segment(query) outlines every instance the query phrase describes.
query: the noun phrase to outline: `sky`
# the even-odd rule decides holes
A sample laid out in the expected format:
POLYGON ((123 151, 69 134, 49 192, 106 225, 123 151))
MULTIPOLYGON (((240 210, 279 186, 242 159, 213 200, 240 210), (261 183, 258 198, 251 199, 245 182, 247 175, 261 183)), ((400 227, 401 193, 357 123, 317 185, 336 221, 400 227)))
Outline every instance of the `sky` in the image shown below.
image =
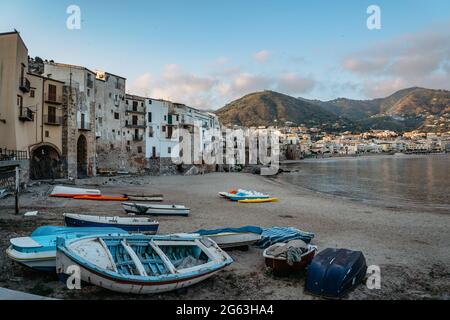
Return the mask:
POLYGON ((81 65, 96 70, 101 70, 127 77, 127 92, 183 103, 203 109, 216 109, 244 95, 255 91, 274 90, 297 97, 326 100, 342 97, 361 99, 384 97, 406 87, 417 86, 439 89, 450 89, 450 0, 343 0, 339 1, 317 0, 124 0, 0 0, 0 33, 17 29, 26 43, 30 55, 63 63, 81 65), (66 26, 69 5, 79 6, 81 16, 81 28, 72 30, 66 26), (367 28, 368 8, 371 4, 380 7, 381 29, 367 28))

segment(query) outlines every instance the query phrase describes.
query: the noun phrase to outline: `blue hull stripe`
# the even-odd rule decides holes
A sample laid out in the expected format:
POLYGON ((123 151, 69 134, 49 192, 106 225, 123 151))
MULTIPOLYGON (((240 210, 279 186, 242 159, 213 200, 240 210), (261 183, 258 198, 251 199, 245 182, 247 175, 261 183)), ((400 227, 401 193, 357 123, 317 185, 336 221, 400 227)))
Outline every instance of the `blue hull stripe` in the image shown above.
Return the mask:
POLYGON ((151 232, 156 233, 158 229, 159 225, 158 224, 150 225, 135 225, 117 224, 99 223, 88 221, 86 221, 65 217, 65 221, 67 226, 76 227, 115 227, 130 232, 151 232))

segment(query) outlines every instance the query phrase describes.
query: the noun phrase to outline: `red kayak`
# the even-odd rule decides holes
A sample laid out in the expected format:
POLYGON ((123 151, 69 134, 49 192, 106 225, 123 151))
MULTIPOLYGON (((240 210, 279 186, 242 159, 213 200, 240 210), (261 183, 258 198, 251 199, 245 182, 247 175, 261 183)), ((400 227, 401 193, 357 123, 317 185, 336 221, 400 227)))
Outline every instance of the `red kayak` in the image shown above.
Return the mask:
POLYGON ((79 195, 75 196, 74 195, 73 199, 82 200, 86 200, 105 201, 126 201, 129 199, 127 198, 121 197, 105 196, 79 195))

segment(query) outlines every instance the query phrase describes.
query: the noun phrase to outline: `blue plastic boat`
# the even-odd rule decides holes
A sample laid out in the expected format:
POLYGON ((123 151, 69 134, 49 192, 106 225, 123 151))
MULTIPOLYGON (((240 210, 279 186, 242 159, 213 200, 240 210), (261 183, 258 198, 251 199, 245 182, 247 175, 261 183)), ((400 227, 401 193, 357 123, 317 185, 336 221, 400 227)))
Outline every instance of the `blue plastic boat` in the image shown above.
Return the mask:
POLYGON ((343 249, 328 248, 317 254, 311 263, 308 269, 306 285, 306 291, 316 295, 333 298, 339 298, 360 284, 366 275, 367 269, 366 261, 362 252, 343 249))
POLYGON ((52 226, 45 226, 37 229, 28 237, 14 238, 10 240, 11 245, 6 251, 7 255, 13 260, 21 264, 34 269, 42 271, 55 271, 56 247, 56 238, 60 237, 68 240, 83 237, 90 235, 113 234, 127 234, 127 232, 118 228, 79 228, 52 226))

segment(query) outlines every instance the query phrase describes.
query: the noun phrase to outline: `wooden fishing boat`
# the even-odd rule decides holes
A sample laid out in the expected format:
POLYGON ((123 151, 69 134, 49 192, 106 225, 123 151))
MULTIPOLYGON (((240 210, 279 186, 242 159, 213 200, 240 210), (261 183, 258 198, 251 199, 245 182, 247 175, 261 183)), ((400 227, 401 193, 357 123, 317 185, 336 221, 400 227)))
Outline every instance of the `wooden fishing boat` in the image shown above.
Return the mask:
POLYGON ((103 195, 97 196, 85 195, 81 195, 79 196, 74 196, 73 199, 80 200, 84 200, 103 201, 126 201, 129 199, 127 198, 110 196, 101 196, 103 195))
POLYGON ((86 215, 65 213, 64 216, 65 222, 67 226, 76 227, 114 227, 131 232, 143 233, 152 234, 156 234, 160 223, 156 221, 149 218, 141 217, 112 217, 104 216, 86 215))
POLYGON ((50 226, 45 226, 37 229, 32 233, 30 237, 23 237, 10 239, 10 246, 7 248, 6 253, 8 257, 17 262, 30 268, 41 271, 55 271, 56 249, 56 238, 61 237, 65 239, 71 239, 83 237, 96 234, 127 234, 127 232, 121 229, 115 228, 79 228, 50 226))
POLYGON ((262 229, 258 227, 250 226, 245 227, 235 228, 227 228, 211 230, 199 230, 193 233, 198 234, 209 238, 219 245, 223 249, 248 248, 248 246, 252 245, 261 240, 262 229))
POLYGON ((160 202, 164 201, 164 196, 161 194, 152 194, 148 195, 140 194, 124 194, 124 197, 131 201, 143 201, 156 202, 160 202))
POLYGON ((139 204, 130 202, 123 202, 122 205, 125 211, 130 214, 142 215, 146 215, 165 216, 163 215, 172 216, 188 216, 190 212, 190 209, 182 205, 160 205, 140 203, 139 204))
POLYGON ((266 266, 273 269, 273 273, 277 276, 285 276, 303 269, 310 264, 314 257, 317 250, 316 246, 309 245, 301 240, 294 240, 287 243, 277 243, 266 249, 263 253, 265 260, 266 266))
POLYGON ((148 294, 165 292, 189 286, 207 279, 233 262, 233 260, 212 241, 206 238, 195 236, 156 236, 135 235, 131 236, 114 236, 88 237, 71 241, 61 238, 57 240, 57 274, 63 279, 67 278, 67 268, 74 265, 80 266, 82 281, 116 292, 138 294, 148 294))
POLYGON ((76 196, 101 196, 101 191, 96 189, 90 189, 78 188, 63 186, 55 186, 49 196, 51 197, 55 197, 72 198, 76 196))
POLYGON ((273 202, 277 202, 280 200, 277 198, 265 198, 261 199, 250 199, 240 200, 237 202, 242 203, 264 203, 273 202))

